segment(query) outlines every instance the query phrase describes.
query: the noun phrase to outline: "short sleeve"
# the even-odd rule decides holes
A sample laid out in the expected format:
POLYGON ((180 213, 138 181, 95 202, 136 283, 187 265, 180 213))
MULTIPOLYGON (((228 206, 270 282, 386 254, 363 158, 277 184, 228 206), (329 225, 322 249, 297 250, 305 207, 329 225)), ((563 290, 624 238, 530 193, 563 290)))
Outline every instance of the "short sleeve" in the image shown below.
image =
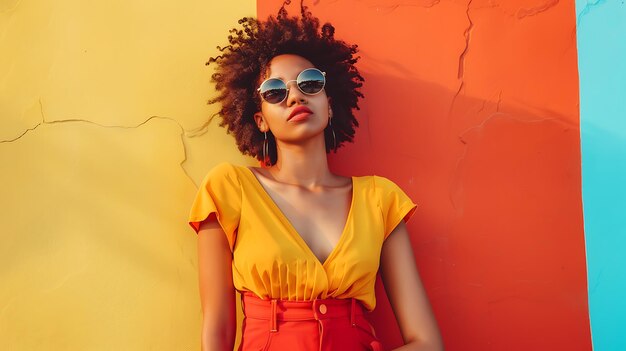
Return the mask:
POLYGON ((199 230, 201 222, 205 220, 211 213, 216 213, 216 217, 220 225, 226 234, 232 252, 236 234, 239 223, 242 197, 241 192, 241 187, 236 170, 232 164, 224 162, 217 165, 209 171, 200 185, 190 210, 189 217, 189 223, 197 234, 199 230))
POLYGON ((417 208, 417 206, 405 192, 396 184, 392 181, 382 176, 376 176, 375 178, 377 187, 379 191, 379 198, 384 224, 384 238, 385 240, 402 220, 408 222, 417 208))

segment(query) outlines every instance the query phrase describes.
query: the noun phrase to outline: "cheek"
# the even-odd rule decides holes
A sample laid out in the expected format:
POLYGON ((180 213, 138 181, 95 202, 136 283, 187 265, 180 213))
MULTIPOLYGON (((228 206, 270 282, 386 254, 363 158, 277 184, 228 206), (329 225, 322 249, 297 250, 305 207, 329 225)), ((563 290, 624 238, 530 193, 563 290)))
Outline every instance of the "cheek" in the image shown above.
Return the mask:
POLYGON ((325 94, 321 93, 318 98, 319 99, 316 99, 317 104, 322 111, 328 111, 328 110, 330 107, 331 106, 329 101, 325 94))
POLYGON ((283 111, 279 104, 275 104, 275 105, 264 103, 262 106, 261 111, 265 119, 268 124, 272 125, 274 120, 279 119, 281 118, 283 111))

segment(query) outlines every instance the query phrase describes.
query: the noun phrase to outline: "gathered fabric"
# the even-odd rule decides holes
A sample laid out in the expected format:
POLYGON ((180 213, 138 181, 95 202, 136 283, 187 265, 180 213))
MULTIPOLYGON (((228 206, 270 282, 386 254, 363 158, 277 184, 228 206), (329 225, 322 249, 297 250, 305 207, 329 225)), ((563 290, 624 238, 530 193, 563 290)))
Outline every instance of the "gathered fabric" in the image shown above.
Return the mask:
POLYGON ((328 257, 321 263, 263 187, 250 168, 224 162, 214 167, 203 180, 198 190, 189 215, 189 224, 198 233, 201 222, 214 213, 227 238, 233 257, 232 271, 234 287, 242 293, 249 292, 264 300, 311 301, 318 299, 356 299, 368 311, 373 310, 376 304, 374 287, 383 243, 401 220, 408 221, 417 207, 399 186, 384 176, 352 176, 352 199, 346 222, 339 241, 328 257))

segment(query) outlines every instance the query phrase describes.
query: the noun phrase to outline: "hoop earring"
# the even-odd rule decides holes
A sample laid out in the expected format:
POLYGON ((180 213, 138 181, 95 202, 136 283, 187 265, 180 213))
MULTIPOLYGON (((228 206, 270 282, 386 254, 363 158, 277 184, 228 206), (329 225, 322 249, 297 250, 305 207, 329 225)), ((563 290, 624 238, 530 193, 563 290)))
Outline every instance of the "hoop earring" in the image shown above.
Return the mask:
POLYGON ((333 149, 336 153, 337 148, 336 137, 334 130, 334 128, 332 128, 332 118, 329 118, 329 126, 330 126, 333 137, 333 145, 334 145, 333 149))
POLYGON ((269 143, 267 137, 267 132, 264 132, 264 139, 262 147, 263 149, 263 163, 265 166, 269 166, 270 164, 269 159, 268 161, 269 155, 269 143))

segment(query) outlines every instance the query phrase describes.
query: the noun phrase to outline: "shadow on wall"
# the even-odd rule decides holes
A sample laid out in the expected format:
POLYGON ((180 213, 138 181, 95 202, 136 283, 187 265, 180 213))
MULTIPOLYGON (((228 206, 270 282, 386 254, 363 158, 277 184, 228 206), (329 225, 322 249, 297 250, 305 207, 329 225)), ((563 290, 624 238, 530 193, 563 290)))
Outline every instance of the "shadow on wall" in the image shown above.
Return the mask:
MULTIPOLYGON (((432 83, 373 74, 364 70, 365 90, 355 142, 330 159, 334 170, 346 174, 378 174, 388 176, 402 186, 419 207, 409 224, 416 260, 439 322, 446 346, 451 350, 510 350, 553 349, 590 350, 580 186, 580 154, 577 115, 567 115, 510 104, 500 91, 485 99, 468 97, 432 83)), ((370 319, 387 347, 400 346, 402 340, 391 310, 379 280, 377 287, 378 306, 370 319)))

